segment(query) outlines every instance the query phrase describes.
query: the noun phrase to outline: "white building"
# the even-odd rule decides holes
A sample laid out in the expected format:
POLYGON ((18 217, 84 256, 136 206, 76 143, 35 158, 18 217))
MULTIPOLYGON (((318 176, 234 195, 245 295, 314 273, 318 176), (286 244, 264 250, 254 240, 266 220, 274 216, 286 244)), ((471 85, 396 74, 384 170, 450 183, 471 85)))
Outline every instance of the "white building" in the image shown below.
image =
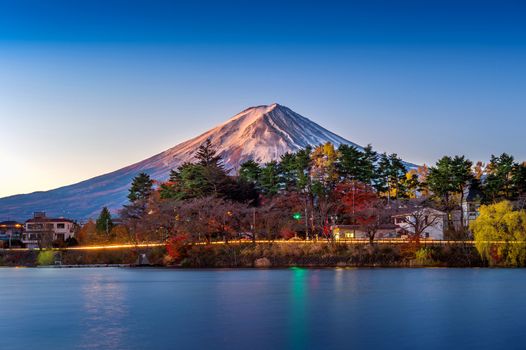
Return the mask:
POLYGON ((74 237, 78 225, 72 220, 64 218, 48 218, 44 212, 35 212, 33 218, 26 221, 24 225, 25 231, 23 235, 22 241, 28 248, 35 248, 39 246, 39 243, 45 240, 52 242, 62 242, 70 238, 74 237))
POLYGON ((394 224, 400 228, 399 233, 402 235, 409 235, 407 236, 415 235, 415 231, 420 233, 420 238, 438 240, 444 240, 444 234, 447 228, 447 213, 431 208, 419 207, 417 208, 412 208, 402 213, 393 216, 394 224))

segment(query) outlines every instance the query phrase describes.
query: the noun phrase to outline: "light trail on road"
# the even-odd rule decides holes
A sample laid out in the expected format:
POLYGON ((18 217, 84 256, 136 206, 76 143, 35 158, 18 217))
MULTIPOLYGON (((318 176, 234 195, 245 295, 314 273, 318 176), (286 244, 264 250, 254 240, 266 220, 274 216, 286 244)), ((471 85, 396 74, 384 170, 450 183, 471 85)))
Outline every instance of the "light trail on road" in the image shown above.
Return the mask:
MULTIPOLYGON (((223 241, 201 242, 189 243, 195 245, 225 245, 230 244, 235 245, 244 244, 248 245, 253 244, 282 244, 286 245, 301 244, 332 244, 365 245, 370 244, 369 240, 354 239, 356 240, 307 240, 258 240, 254 241, 246 240, 230 240, 227 242, 223 241)), ((49 249, 60 251, 79 251, 102 250, 125 249, 136 249, 147 248, 164 247, 168 243, 158 242, 152 242, 153 243, 120 244, 81 246, 57 248, 51 248, 49 249)), ((473 240, 454 241, 452 240, 420 240, 417 244, 426 245, 474 245, 477 243, 473 240)), ((389 245, 396 244, 406 244, 417 243, 406 240, 386 239, 374 240, 373 244, 389 245)), ((526 241, 488 241, 482 243, 493 244, 526 244, 526 241)), ((37 248, 13 248, 9 249, 0 249, 6 251, 19 251, 40 250, 37 248)))

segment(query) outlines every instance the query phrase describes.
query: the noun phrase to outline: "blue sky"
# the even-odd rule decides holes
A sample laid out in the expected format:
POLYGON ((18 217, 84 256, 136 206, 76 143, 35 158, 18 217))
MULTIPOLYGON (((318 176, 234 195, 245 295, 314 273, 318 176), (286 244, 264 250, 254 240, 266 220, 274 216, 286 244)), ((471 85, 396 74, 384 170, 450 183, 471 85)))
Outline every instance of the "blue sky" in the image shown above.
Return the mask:
POLYGON ((334 1, 185 1, 72 1, 0 0, 0 117, 3 140, 0 150, 1 169, 0 176, 0 196, 48 189, 86 179, 144 159, 208 129, 249 106, 279 102, 344 137, 361 144, 371 143, 379 150, 397 153, 410 162, 431 164, 444 154, 464 154, 473 160, 487 160, 492 153, 508 152, 526 161, 526 150, 523 139, 526 129, 526 7, 518 1, 349 1, 344 4, 334 1))

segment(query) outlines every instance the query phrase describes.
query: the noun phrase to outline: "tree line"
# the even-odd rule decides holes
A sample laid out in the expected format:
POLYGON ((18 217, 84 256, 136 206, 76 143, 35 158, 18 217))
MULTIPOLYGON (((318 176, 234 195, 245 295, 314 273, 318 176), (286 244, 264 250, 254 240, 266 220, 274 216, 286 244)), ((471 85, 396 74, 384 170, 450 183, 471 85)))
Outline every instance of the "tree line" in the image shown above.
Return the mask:
MULTIPOLYGON (((402 207, 431 207, 447 212, 448 220, 452 221, 456 211, 461 216, 457 227, 451 222, 449 226, 462 236, 467 232, 461 207, 468 193, 482 204, 496 203, 504 200, 517 201, 526 195, 526 164, 517 162, 511 155, 492 156, 487 164, 475 163, 463 156, 444 156, 432 166, 411 166, 403 161, 395 154, 378 153, 370 145, 362 149, 344 144, 337 147, 330 143, 303 149, 282 155, 279 160, 261 164, 253 160, 244 161, 235 175, 227 168, 209 139, 196 150, 194 162, 185 163, 170 172, 168 180, 159 184, 146 173, 141 173, 133 179, 128 195, 129 203, 119 212, 123 223, 118 235, 132 240, 160 240, 182 235, 190 239, 201 240, 226 239, 244 237, 251 239, 261 238, 328 237, 330 226, 336 224, 355 224, 370 232, 371 241, 380 225, 390 222, 392 214, 402 207)), ((92 230, 110 235, 113 228, 108 229, 108 219, 100 218, 92 230)))

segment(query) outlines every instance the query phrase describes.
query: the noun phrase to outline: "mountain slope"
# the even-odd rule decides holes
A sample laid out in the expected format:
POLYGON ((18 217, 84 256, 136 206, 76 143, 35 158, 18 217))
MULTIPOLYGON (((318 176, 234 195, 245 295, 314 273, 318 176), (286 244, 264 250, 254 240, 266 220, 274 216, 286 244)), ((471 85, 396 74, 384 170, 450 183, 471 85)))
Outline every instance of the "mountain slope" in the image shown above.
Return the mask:
POLYGON ((231 169, 237 170, 240 164, 249 159, 262 163, 277 159, 286 152, 295 151, 310 145, 317 145, 329 141, 337 145, 342 143, 353 144, 349 141, 323 128, 317 124, 285 107, 278 104, 273 104, 268 106, 251 107, 234 116, 226 122, 197 137, 182 143, 152 158, 140 163, 145 163, 172 167, 176 164, 193 159, 195 150, 208 138, 216 146, 219 153, 231 169))
POLYGON ((95 217, 104 205, 116 210, 126 203, 127 190, 134 176, 143 171, 148 173, 155 179, 162 180, 166 179, 170 170, 185 162, 193 160, 195 150, 209 137, 230 169, 235 172, 243 162, 249 159, 262 163, 278 159, 283 153, 296 151, 309 145, 317 145, 329 141, 337 146, 343 143, 361 147, 329 131, 306 118, 279 104, 272 105, 251 107, 234 116, 226 122, 196 137, 145 160, 113 172, 71 185, 47 191, 0 198, 0 219, 7 218, 23 220, 30 217, 34 211, 45 211, 52 216, 61 216, 79 219, 95 217))

